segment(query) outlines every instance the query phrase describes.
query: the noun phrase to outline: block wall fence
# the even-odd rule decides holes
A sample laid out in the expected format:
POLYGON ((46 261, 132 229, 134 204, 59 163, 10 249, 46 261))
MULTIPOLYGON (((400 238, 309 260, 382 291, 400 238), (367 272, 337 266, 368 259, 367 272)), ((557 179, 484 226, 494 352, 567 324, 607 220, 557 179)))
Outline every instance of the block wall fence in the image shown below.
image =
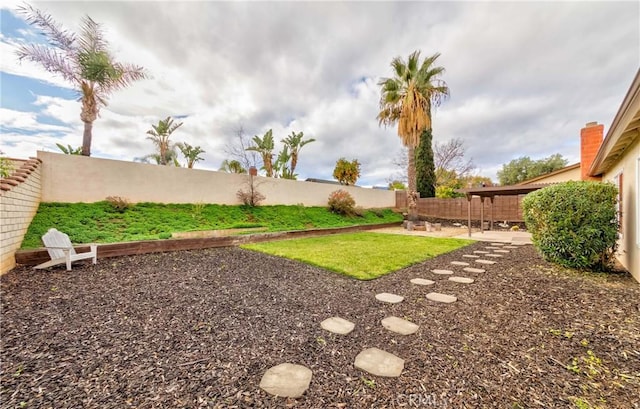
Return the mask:
POLYGON ((14 170, 11 176, 1 180, 0 185, 0 275, 15 267, 15 251, 20 248, 22 241, 39 205, 41 197, 41 163, 39 159, 33 158, 27 160, 13 160, 14 170))

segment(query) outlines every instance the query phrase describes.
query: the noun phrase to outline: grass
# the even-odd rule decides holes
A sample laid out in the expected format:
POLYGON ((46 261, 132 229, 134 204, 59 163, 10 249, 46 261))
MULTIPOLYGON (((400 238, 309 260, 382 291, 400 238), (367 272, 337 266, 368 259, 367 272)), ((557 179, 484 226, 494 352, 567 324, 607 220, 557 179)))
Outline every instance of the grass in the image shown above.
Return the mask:
POLYGON ((204 204, 170 204, 140 203, 133 205, 122 211, 117 210, 107 201, 93 203, 41 203, 22 243, 22 249, 36 248, 41 247, 41 237, 49 228, 54 227, 70 236, 72 243, 107 243, 170 238, 171 233, 178 232, 255 227, 263 227, 268 231, 282 231, 351 226, 356 225, 385 223, 402 221, 402 216, 389 209, 365 210, 361 216, 347 217, 330 213, 325 207, 285 206, 263 206, 257 207, 204 204))
POLYGON ((439 255, 472 244, 470 240, 447 238, 419 237, 362 232, 361 233, 341 234, 301 239, 295 239, 243 245, 243 248, 301 261, 361 280, 371 280, 394 271, 439 255))

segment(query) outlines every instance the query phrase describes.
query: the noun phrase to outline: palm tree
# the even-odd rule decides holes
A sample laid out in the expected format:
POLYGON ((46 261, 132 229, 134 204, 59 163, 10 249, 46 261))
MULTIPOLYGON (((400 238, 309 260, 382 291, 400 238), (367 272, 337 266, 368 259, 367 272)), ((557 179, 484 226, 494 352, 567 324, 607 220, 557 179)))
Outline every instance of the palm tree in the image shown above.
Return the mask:
POLYGON ((420 62, 420 51, 415 51, 409 55, 406 62, 399 57, 394 58, 391 63, 394 73, 394 78, 382 78, 378 83, 381 87, 380 111, 377 117, 379 124, 387 126, 398 123, 398 135, 408 150, 408 194, 414 194, 416 186, 415 151, 420 142, 420 137, 424 130, 431 130, 432 120, 432 107, 440 105, 441 101, 449 95, 449 90, 446 83, 438 77, 445 72, 443 67, 433 66, 440 54, 436 53, 420 62))
POLYGON ((274 177, 279 177, 285 179, 291 179, 296 180, 297 175, 293 173, 292 169, 287 166, 292 157, 291 153, 289 151, 288 145, 285 145, 278 155, 275 162, 274 167, 274 177))
POLYGON ((171 134, 183 124, 182 122, 175 124, 171 117, 167 117, 165 120, 159 120, 158 125, 152 125, 152 129, 147 131, 147 135, 152 135, 146 138, 150 140, 157 146, 159 160, 160 160, 159 164, 164 165, 168 165, 176 156, 175 151, 169 140, 171 134))
POLYGON ((238 160, 229 160, 227 159, 222 162, 220 169, 219 167, 219 171, 230 173, 234 173, 241 174, 247 173, 247 171, 238 160))
POLYGON ((200 157, 200 154, 206 152, 199 146, 192 146, 185 142, 183 143, 177 143, 176 145, 180 150, 184 157, 187 161, 187 167, 192 169, 196 162, 204 160, 204 158, 200 157))
POLYGON ((267 177, 273 177, 273 157, 274 141, 272 133, 272 128, 266 132, 262 138, 256 135, 254 136, 253 141, 255 144, 245 149, 248 151, 255 151, 259 153, 262 157, 263 161, 263 168, 265 171, 267 177))
POLYGON ((290 171, 292 176, 294 174, 297 164, 299 156, 299 152, 303 146, 316 140, 314 138, 310 138, 302 142, 303 132, 296 134, 293 130, 291 135, 281 141, 290 149, 291 161, 291 166, 290 171))
POLYGON ((65 80, 69 81, 79 94, 82 105, 80 117, 84 124, 82 155, 90 156, 93 123, 99 115, 100 108, 107 105, 107 98, 112 92, 126 87, 133 82, 147 77, 142 67, 115 62, 109 53, 101 26, 86 15, 82 20, 81 30, 79 35, 65 30, 47 14, 28 5, 20 7, 18 11, 26 16, 26 21, 41 30, 49 42, 49 45, 41 44, 21 45, 16 52, 20 60, 24 59, 41 64, 48 72, 61 75, 65 80))

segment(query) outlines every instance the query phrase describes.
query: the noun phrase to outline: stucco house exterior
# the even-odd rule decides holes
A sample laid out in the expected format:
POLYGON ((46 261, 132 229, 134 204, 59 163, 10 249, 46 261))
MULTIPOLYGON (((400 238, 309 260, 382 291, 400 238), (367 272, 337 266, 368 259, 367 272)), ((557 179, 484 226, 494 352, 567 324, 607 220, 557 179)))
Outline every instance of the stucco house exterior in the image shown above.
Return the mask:
POLYGON ((604 139, 597 149, 593 160, 588 170, 588 176, 607 182, 611 182, 617 185, 619 189, 618 203, 621 223, 618 259, 633 276, 640 283, 640 69, 639 69, 604 139))

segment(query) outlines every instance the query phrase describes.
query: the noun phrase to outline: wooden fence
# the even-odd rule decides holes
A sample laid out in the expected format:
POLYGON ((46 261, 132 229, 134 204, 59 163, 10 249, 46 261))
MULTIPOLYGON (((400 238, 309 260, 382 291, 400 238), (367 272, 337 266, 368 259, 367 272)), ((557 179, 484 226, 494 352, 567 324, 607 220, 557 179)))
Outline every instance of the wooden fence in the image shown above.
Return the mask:
MULTIPOLYGON (((468 200, 464 198, 441 199, 437 198, 420 198, 418 201, 418 212, 420 217, 456 220, 467 220, 468 216, 468 200)), ((491 220, 492 216, 494 221, 499 222, 505 221, 510 222, 523 222, 522 201, 524 195, 517 196, 496 196, 492 202, 487 197, 484 201, 484 220, 491 220)), ((481 199, 478 197, 474 197, 471 201, 471 220, 480 220, 481 214, 481 199)), ((399 209, 406 209, 407 205, 405 191, 396 191, 396 207, 399 209)))

